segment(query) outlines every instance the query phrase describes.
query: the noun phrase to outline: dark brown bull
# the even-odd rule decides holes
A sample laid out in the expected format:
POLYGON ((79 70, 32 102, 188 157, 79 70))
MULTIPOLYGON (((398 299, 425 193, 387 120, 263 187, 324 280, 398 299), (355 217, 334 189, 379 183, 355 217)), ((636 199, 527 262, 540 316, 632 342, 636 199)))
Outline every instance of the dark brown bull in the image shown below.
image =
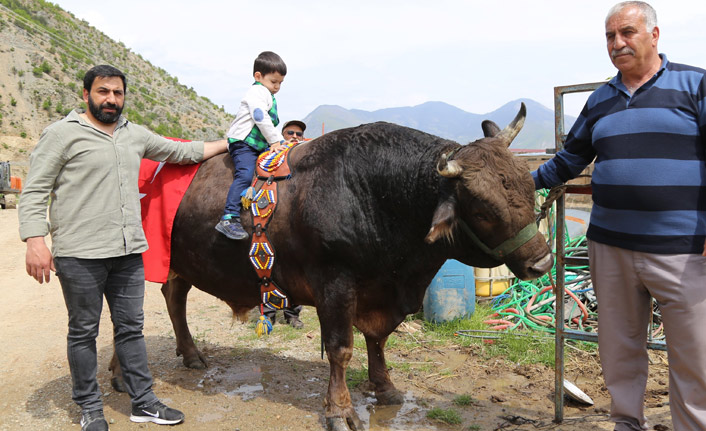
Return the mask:
MULTIPOLYGON (((523 104, 515 120, 502 132, 493 122, 483 122, 484 138, 465 146, 408 128, 381 122, 333 132, 293 148, 289 160, 293 173, 291 179, 279 184, 279 203, 267 232, 277 254, 272 276, 296 304, 316 306, 330 367, 330 379, 324 407, 329 430, 362 429, 345 382, 346 369, 353 352, 353 325, 364 334, 368 353, 368 371, 378 402, 385 404, 402 403, 403 397, 390 380, 383 351, 388 336, 410 314, 419 310, 427 287, 445 260, 452 258, 476 267, 493 267, 505 262, 518 277, 531 280, 550 270, 553 260, 542 234, 535 234, 517 249, 499 259, 484 252, 458 226, 461 219, 490 250, 511 238, 535 220, 533 182, 526 164, 514 157, 507 148, 524 123, 525 109, 523 104)), ((186 320, 186 299, 192 285, 225 301, 240 316, 261 303, 256 275, 247 257, 250 241, 230 241, 213 229, 222 212, 234 165, 226 155, 208 160, 200 168, 181 203, 173 225, 171 271, 177 276, 162 287, 177 340, 177 351, 188 368, 204 368, 207 362, 193 342, 186 320)), ((243 213, 243 225, 251 226, 252 216, 243 213)))

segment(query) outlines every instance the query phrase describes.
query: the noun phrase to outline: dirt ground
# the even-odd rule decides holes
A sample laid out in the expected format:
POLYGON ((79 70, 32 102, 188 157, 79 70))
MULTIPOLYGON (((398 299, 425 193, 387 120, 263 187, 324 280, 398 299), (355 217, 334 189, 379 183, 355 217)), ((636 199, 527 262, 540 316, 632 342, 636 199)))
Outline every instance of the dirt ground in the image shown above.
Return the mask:
MULTIPOLYGON (((302 316, 306 327, 301 331, 277 323, 273 336, 258 340, 250 324, 233 323, 227 305, 195 289, 189 294, 189 323, 198 345, 207 356, 210 367, 204 370, 187 370, 176 356, 174 335, 158 284, 147 283, 145 306, 145 333, 156 394, 166 403, 185 411, 186 422, 173 429, 202 431, 221 430, 240 431, 324 430, 322 399, 327 389, 329 366, 320 351, 320 333, 314 308, 305 307, 302 316)), ((568 401, 564 407, 564 423, 554 424, 554 369, 538 366, 517 365, 500 359, 485 360, 478 354, 481 346, 434 348, 421 346, 412 350, 390 347, 386 352, 394 383, 406 394, 403 406, 390 407, 376 406, 363 384, 350 391, 359 416, 370 431, 411 430, 561 430, 565 431, 612 430, 614 425, 608 421, 609 399, 602 382, 598 360, 590 355, 566 363, 566 378, 576 383, 596 404, 589 407, 568 401), (450 425, 426 418, 431 408, 454 409, 461 415, 462 424, 450 425), (473 401, 467 406, 455 406, 452 401, 460 395, 470 395, 473 401)), ((70 398, 71 382, 66 356, 66 314, 58 279, 42 286, 25 274, 24 247, 17 234, 17 210, 0 210, 0 363, 0 430, 79 430, 79 410, 70 398)), ((164 429, 155 424, 135 424, 129 421, 130 407, 129 396, 112 390, 107 365, 112 354, 109 312, 105 305, 98 345, 100 387, 104 394, 105 412, 112 431, 164 429)), ((667 368, 663 353, 650 352, 653 359, 647 397, 647 416, 656 430, 672 430, 668 407, 667 368)), ((367 367, 365 350, 357 347, 349 371, 367 367)))

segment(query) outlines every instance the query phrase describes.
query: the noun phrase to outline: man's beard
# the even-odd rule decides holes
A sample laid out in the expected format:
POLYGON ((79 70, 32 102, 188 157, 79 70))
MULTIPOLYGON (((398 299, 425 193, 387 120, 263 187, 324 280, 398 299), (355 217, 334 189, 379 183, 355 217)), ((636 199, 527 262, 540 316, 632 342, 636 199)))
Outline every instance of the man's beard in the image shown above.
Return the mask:
POLYGON ((89 95, 88 100, 88 108, 91 113, 99 122, 107 124, 113 124, 117 122, 122 112, 123 107, 119 107, 118 105, 109 103, 105 103, 97 106, 89 95), (116 111, 113 113, 108 113, 103 111, 104 108, 110 108, 116 111))

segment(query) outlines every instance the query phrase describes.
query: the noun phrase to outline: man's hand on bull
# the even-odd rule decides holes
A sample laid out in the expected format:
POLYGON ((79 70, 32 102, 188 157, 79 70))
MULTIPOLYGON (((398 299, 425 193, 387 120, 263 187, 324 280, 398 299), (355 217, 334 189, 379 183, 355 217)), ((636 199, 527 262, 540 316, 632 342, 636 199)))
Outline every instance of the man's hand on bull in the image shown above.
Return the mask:
POLYGON ((273 153, 278 153, 283 150, 284 150, 284 141, 280 141, 282 142, 275 143, 270 146, 270 151, 275 152, 273 153))
POLYGON ((47 284, 50 280, 50 271, 56 271, 54 265, 53 257, 42 236, 27 238, 26 267, 27 273, 34 278, 41 284, 46 280, 47 284))

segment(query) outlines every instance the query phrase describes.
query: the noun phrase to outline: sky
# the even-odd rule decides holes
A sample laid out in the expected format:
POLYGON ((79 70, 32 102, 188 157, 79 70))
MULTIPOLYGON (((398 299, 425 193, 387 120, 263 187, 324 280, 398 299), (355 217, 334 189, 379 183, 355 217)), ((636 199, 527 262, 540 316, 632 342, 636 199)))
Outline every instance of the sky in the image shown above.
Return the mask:
MULTIPOLYGON (((281 55, 289 70, 277 96, 280 118, 284 121, 303 118, 320 105, 338 105, 348 109, 374 110, 395 107, 415 106, 430 101, 441 101, 476 114, 488 113, 515 99, 530 98, 553 110, 554 87, 607 80, 616 73, 605 48, 605 16, 616 1, 596 0, 515 0, 495 1, 405 0, 307 1, 125 0, 118 2, 74 0, 53 0, 56 4, 126 46, 232 114, 237 111, 241 98, 252 83, 253 61, 261 51, 273 51, 281 55)), ((660 31, 659 49, 669 60, 706 68, 706 0, 653 0, 649 3, 656 9, 660 31)), ((567 114, 577 116, 588 94, 567 95, 564 100, 567 114)))

